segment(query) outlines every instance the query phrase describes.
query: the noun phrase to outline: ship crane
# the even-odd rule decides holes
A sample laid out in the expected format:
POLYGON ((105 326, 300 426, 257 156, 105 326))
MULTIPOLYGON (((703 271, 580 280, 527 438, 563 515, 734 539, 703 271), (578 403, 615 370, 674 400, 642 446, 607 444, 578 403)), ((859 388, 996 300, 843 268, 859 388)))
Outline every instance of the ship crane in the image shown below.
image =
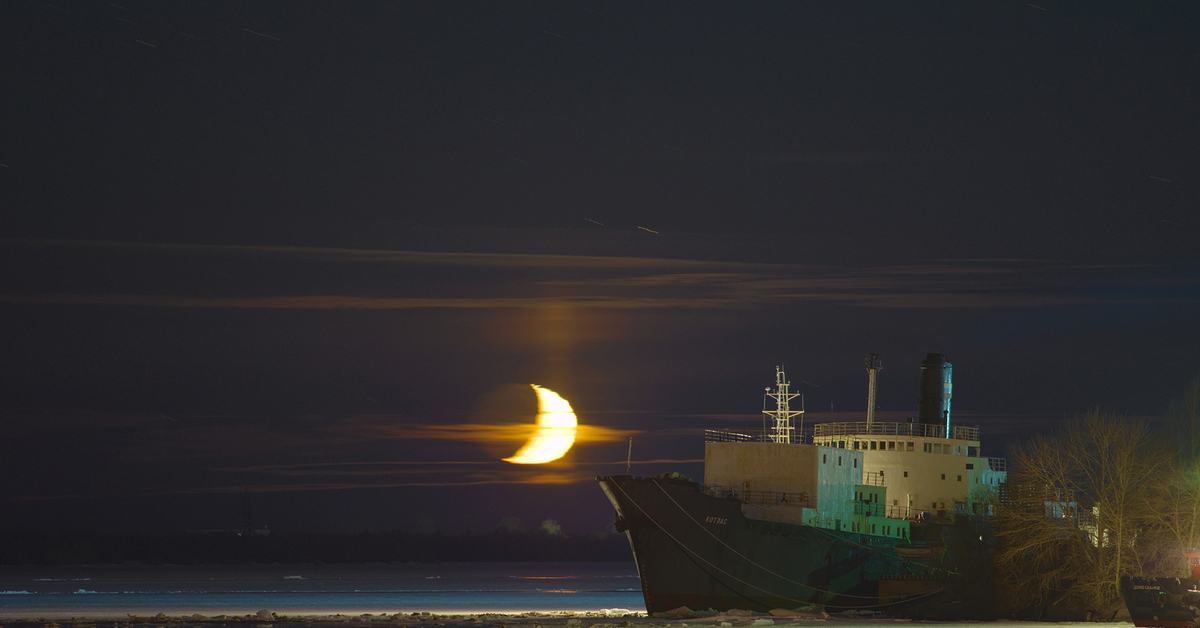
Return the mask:
POLYGON ((776 373, 776 386, 774 391, 767 387, 764 402, 765 407, 767 398, 775 400, 775 410, 763 409, 764 419, 771 419, 772 427, 768 437, 771 442, 780 443, 792 443, 794 431, 792 419, 797 416, 803 417, 804 409, 794 411, 790 410, 790 401, 801 394, 790 392, 790 384, 787 380, 782 367, 777 366, 776 373))

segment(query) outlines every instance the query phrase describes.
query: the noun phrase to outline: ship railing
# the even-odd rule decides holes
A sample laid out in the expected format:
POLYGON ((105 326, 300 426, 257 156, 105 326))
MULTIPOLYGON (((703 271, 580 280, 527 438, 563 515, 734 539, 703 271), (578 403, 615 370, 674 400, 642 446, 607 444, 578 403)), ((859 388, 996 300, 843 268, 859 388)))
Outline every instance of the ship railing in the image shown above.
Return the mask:
POLYGON ((741 488, 715 485, 709 485, 704 488, 704 492, 713 496, 740 500, 749 504, 769 506, 813 507, 811 496, 807 493, 799 492, 789 492, 746 490, 741 488))
POLYGON ((885 486, 886 484, 884 480, 884 474, 881 470, 880 472, 866 472, 863 476, 863 485, 876 486, 885 486))
POLYGON ((705 442, 758 442, 764 440, 763 435, 750 434, 723 429, 704 429, 705 442))
POLYGON ((988 458, 988 467, 991 471, 1006 472, 1006 458, 988 458))
POLYGON ((874 502, 856 501, 854 504, 854 514, 862 516, 884 516, 885 510, 885 505, 880 503, 874 502))
POLYGON ((1031 483, 1027 484, 1011 483, 1003 483, 997 486, 1000 506, 1036 515, 1041 515, 1048 519, 1065 519, 1078 520, 1080 511, 1084 511, 1075 500, 1076 496, 1072 491, 1059 489, 1048 485, 1031 483))
POLYGON ((872 435, 924 437, 974 441, 980 440, 978 427, 952 426, 948 433, 944 425, 921 424, 917 423, 873 422, 869 424, 864 422, 838 422, 834 423, 814 423, 814 438, 850 435, 872 435))
MULTIPOLYGON (((884 508, 884 515, 889 518, 913 521, 923 521, 927 522, 938 521, 948 521, 954 519, 955 511, 946 509, 924 510, 909 506, 889 505, 884 508)), ((968 515, 972 521, 987 521, 989 515, 986 513, 968 515)))

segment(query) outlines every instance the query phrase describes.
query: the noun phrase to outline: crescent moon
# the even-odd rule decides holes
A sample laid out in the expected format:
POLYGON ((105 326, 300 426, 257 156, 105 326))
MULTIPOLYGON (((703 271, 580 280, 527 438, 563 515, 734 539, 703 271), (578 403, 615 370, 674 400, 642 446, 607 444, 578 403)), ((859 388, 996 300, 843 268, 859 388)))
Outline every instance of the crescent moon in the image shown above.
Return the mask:
POLYGON ((568 402, 556 393, 548 389, 535 385, 531 385, 537 395, 539 410, 535 432, 528 442, 511 457, 502 460, 517 464, 540 464, 558 459, 565 455, 575 441, 578 420, 568 402))

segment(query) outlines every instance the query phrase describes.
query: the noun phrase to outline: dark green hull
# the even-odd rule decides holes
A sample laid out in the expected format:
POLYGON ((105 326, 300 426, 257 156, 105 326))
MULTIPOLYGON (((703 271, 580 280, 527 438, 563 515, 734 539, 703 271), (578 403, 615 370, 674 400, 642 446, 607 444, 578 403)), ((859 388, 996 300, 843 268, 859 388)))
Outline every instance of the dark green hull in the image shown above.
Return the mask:
POLYGON ((834 609, 880 607, 880 581, 886 577, 924 577, 934 572, 930 565, 943 558, 900 556, 895 547, 907 540, 825 529, 806 525, 751 520, 742 515, 740 500, 706 495, 696 483, 679 480, 614 476, 597 479, 617 510, 618 529, 627 533, 638 567, 647 610, 652 613, 679 608, 768 610, 776 608, 795 608, 815 603, 834 609))
POLYGON ((1132 619, 1137 627, 1174 627, 1197 626, 1200 621, 1200 580, 1175 578, 1150 578, 1123 576, 1121 580, 1121 592, 1132 619))

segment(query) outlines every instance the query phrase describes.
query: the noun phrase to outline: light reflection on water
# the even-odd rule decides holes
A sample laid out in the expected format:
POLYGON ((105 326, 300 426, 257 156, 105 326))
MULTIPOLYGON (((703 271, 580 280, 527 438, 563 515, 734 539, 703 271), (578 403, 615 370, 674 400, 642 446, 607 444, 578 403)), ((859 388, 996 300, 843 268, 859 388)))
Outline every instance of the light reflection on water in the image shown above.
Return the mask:
POLYGON ((632 563, 450 563, 429 565, 406 564, 321 565, 92 566, 5 568, 0 574, 0 618, 47 617, 100 617, 165 614, 244 615, 267 609, 281 615, 433 612, 442 613, 522 612, 563 610, 580 611, 616 608, 645 611, 635 567, 632 563), (562 588, 563 580, 570 580, 571 589, 562 588))
MULTIPOLYGON (((345 615, 423 612, 449 614, 619 610, 645 612, 635 566, 631 563, 458 563, 454 564, 289 565, 123 566, 13 567, 0 568, 0 619, 35 617, 54 618, 152 616, 162 612, 169 616, 214 615, 248 615, 265 608, 281 615, 345 615), (569 581, 571 589, 561 587, 569 581)), ((1130 628, 1130 622, 1092 623, 1062 623, 995 621, 984 624, 990 627, 1033 628, 1064 628, 1072 626, 1130 628)), ((834 615, 828 622, 803 622, 850 628, 880 628, 881 624, 905 625, 888 620, 863 621, 834 615)), ((980 628, 981 622, 913 622, 948 628, 980 628)), ((680 620, 637 619, 635 626, 683 626, 680 620)))

